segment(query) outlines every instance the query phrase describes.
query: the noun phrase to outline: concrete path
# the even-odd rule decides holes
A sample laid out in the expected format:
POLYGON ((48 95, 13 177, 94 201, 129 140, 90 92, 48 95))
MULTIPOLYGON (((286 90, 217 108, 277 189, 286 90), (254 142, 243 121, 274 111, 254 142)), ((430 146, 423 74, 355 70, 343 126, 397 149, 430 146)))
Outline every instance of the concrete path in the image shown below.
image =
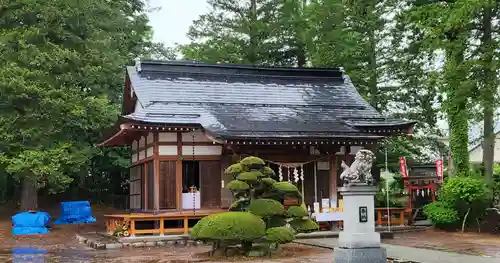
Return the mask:
MULTIPOLYGON (((395 245, 383 244, 383 245, 387 250, 387 254, 389 258, 416 262, 421 263, 499 263, 500 259, 491 257, 486 257, 469 255, 433 250, 424 249, 400 246, 395 245)), ((303 239, 295 241, 297 243, 333 249, 337 243, 337 239, 333 238, 320 238, 316 239, 303 239)))

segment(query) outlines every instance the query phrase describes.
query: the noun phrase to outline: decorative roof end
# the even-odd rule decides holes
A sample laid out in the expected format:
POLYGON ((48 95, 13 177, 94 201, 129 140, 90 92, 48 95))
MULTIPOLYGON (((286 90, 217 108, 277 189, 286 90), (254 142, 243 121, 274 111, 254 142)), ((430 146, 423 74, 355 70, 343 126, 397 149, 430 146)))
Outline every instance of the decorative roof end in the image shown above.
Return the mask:
POLYGON ((140 73, 142 70, 141 66, 141 62, 140 58, 136 58, 135 61, 135 65, 136 71, 140 73))

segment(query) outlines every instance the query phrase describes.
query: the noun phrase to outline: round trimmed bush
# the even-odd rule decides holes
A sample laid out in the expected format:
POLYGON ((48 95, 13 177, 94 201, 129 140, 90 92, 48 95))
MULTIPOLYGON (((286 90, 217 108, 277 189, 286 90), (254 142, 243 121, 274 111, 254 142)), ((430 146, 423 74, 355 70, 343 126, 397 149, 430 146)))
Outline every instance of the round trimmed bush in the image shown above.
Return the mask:
POLYGON ((276 182, 277 184, 277 181, 271 178, 262 178, 262 182, 268 186, 273 186, 276 182))
POLYGON ((230 182, 229 182, 226 188, 232 191, 244 191, 249 189, 250 187, 246 182, 238 180, 234 180, 230 182))
POLYGON ((259 217, 247 212, 225 212, 223 213, 215 214, 205 217, 194 226, 191 233, 191 238, 199 240, 208 240, 231 241, 253 241, 262 238, 266 235, 266 227, 264 221, 259 217))
MULTIPOLYGON (((203 228, 208 227, 210 221, 210 217, 208 216, 206 216, 199 220, 196 225, 192 228, 190 234, 192 238, 198 237, 200 232, 203 228)), ((201 238, 197 238, 195 239, 199 239, 201 238)))
POLYGON ((287 225, 286 224, 286 219, 284 216, 278 215, 280 216, 272 216, 267 218, 266 220, 266 224, 267 228, 279 227, 287 225))
POLYGON ((265 236, 266 241, 270 242, 271 243, 283 244, 291 242, 295 239, 295 235, 291 229, 286 227, 272 227, 274 228, 269 228, 266 232, 266 238, 265 236))
POLYGON ((244 168, 243 167, 240 163, 235 163, 237 164, 234 164, 225 169, 224 173, 227 175, 236 175, 240 173, 244 172, 244 168))
POLYGON ((284 215, 285 211, 283 205, 279 202, 275 200, 271 199, 252 199, 249 206, 248 211, 255 215, 257 215, 263 217, 269 217, 279 215, 284 215))
POLYGON ((260 170, 265 166, 265 162, 260 158, 254 156, 250 156, 241 160, 240 163, 245 169, 250 170, 260 170))
POLYGON ((248 201, 246 200, 237 200, 231 204, 230 211, 243 211, 244 206, 246 205, 248 201))
POLYGON ((290 193, 300 193, 297 187, 294 185, 288 182, 277 182, 273 184, 273 188, 281 192, 290 193))
POLYGON ((286 213, 287 216, 291 218, 300 218, 308 216, 308 214, 306 210, 301 206, 293 206, 289 207, 286 213))
POLYGON ((249 182, 254 182, 258 180, 262 175, 263 174, 257 171, 252 171, 250 172, 244 172, 239 174, 236 178, 237 180, 249 182))
POLYGON ((266 166, 262 169, 262 173, 267 176, 270 176, 271 177, 276 175, 274 171, 274 170, 267 166, 266 166))
POLYGON ((307 220, 301 219, 295 219, 290 222, 290 226, 296 231, 300 233, 306 233, 315 231, 319 229, 319 225, 314 221, 310 219, 305 219, 307 220))

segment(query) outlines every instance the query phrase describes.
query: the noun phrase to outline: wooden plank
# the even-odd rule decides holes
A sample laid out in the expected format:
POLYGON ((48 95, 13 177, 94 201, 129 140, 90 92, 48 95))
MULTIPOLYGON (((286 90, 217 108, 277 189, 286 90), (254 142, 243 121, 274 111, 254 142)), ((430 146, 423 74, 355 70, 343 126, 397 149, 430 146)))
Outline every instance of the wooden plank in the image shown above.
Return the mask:
POLYGON ((167 228, 169 229, 165 229, 165 233, 184 233, 185 229, 184 231, 184 228, 167 228))
POLYGON ((189 232, 188 218, 186 216, 183 221, 183 230, 184 234, 188 234, 189 232))
POLYGON ((221 184, 221 208, 229 208, 233 202, 233 196, 230 190, 229 191, 226 187, 229 182, 233 180, 233 179, 232 175, 226 175, 224 174, 224 170, 231 165, 231 156, 227 155, 225 155, 221 157, 221 173, 222 179, 224 182, 224 186, 223 188, 221 184))
POLYGON ((146 163, 148 168, 148 173, 146 177, 148 181, 148 191, 146 199, 147 199, 147 209, 154 209, 155 205, 155 187, 154 182, 155 180, 154 161, 150 161, 146 163))
POLYGON ((136 229, 135 234, 153 234, 160 233, 160 229, 142 229, 141 230, 137 230, 136 229))
POLYGON ((314 183, 314 175, 315 163, 313 162, 314 163, 309 163, 303 166, 304 168, 304 194, 305 194, 304 198, 306 205, 310 205, 312 208, 315 199, 314 194, 315 194, 314 183))
POLYGON ((213 208, 220 207, 221 203, 221 165, 220 161, 200 161, 200 183, 201 205, 204 208, 213 208))
POLYGON ((135 220, 131 219, 133 220, 130 220, 129 232, 131 236, 134 236, 136 233, 135 224, 135 220))
POLYGON ((192 210, 172 211, 157 214, 149 213, 142 213, 120 214, 113 214, 103 215, 107 218, 112 218, 129 220, 131 219, 148 221, 146 220, 158 220, 158 218, 165 218, 165 220, 169 220, 167 219, 175 220, 171 218, 179 218, 184 219, 182 218, 187 217, 190 219, 194 219, 201 218, 205 216, 218 213, 227 211, 223 209, 199 209, 194 214, 192 210))
POLYGON ((328 181, 329 189, 329 193, 328 195, 331 200, 337 200, 337 176, 338 178, 337 171, 337 157, 338 156, 334 155, 329 157, 329 168, 330 166, 329 173, 329 183, 328 181))
POLYGON ((159 165, 160 169, 159 170, 159 205, 160 209, 176 209, 177 207, 176 179, 177 175, 176 174, 176 161, 161 161, 159 165))
POLYGON ((143 193, 144 193, 142 197, 142 209, 147 209, 148 205, 148 184, 147 186, 148 179, 148 175, 149 173, 148 168, 148 163, 144 163, 144 167, 145 171, 143 174, 142 179, 143 177, 143 193))
POLYGON ((164 235, 165 233, 164 222, 164 218, 160 218, 159 228, 160 232, 159 233, 160 235, 164 235))
POLYGON ((330 198, 331 180, 332 173, 331 175, 331 173, 332 167, 330 164, 330 169, 328 170, 318 170, 317 173, 317 199, 321 204, 321 199, 324 198, 330 198))

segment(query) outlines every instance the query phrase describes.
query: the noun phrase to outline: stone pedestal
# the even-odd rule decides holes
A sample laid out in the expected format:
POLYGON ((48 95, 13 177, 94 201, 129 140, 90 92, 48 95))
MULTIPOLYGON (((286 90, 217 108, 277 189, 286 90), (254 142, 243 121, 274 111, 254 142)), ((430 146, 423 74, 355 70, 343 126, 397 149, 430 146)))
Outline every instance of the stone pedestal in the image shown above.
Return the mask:
POLYGON ((375 231, 375 211, 374 200, 377 189, 375 186, 361 185, 354 185, 340 188, 339 191, 343 197, 344 211, 344 229, 339 235, 338 246, 334 251, 334 263, 386 263, 387 257, 385 249, 381 247, 380 234, 375 231))

